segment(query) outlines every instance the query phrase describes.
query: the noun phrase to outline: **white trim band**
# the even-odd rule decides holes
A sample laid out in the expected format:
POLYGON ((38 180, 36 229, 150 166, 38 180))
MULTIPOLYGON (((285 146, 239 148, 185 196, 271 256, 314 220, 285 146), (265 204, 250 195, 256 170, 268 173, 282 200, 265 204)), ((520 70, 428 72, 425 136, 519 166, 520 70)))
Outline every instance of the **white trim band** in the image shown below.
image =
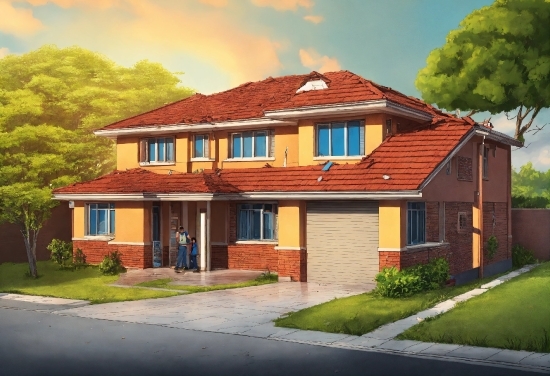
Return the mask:
POLYGON ((258 200, 279 200, 284 199, 313 200, 321 200, 325 199, 338 200, 351 200, 355 199, 374 200, 418 199, 422 197, 422 193, 418 191, 375 192, 366 192, 362 191, 356 192, 330 192, 319 191, 315 192, 246 192, 234 194, 220 194, 215 196, 213 200, 228 200, 226 201, 253 199, 258 200))
POLYGON ((84 238, 80 238, 74 237, 70 240, 75 241, 100 241, 109 242, 115 239, 114 238, 113 236, 85 236, 84 238))
POLYGON ((236 241, 235 244, 238 245, 276 245, 279 243, 276 241, 260 241, 256 240, 258 241, 236 241))
POLYGON ((278 251, 297 251, 306 250, 306 248, 302 247, 297 247, 281 246, 277 246, 273 248, 278 251))
POLYGON ((53 193, 53 199, 64 201, 209 201, 213 199, 213 194, 197 194, 175 193, 131 193, 133 194, 119 193, 102 194, 94 193, 63 193, 57 194, 53 193))
POLYGON ((148 246, 152 244, 149 242, 133 242, 115 241, 111 241, 107 243, 110 245, 124 245, 143 246, 148 246))

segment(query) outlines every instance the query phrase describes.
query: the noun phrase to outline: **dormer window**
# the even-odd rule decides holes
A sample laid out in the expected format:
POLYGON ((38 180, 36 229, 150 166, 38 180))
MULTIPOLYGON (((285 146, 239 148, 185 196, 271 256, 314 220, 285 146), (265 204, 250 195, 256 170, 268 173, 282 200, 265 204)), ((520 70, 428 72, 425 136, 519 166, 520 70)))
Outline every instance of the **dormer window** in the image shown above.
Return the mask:
POLYGON ((339 122, 325 123, 317 125, 316 143, 316 157, 359 157, 364 155, 365 144, 364 125, 363 121, 356 120, 356 121, 339 122))
POLYGON ((327 85, 324 81, 319 79, 320 80, 314 80, 306 82, 303 86, 296 91, 296 93, 297 93, 314 90, 319 90, 328 89, 327 85))
POLYGON ((174 137, 161 137, 159 138, 152 138, 142 139, 140 142, 140 163, 143 164, 174 163, 174 137))

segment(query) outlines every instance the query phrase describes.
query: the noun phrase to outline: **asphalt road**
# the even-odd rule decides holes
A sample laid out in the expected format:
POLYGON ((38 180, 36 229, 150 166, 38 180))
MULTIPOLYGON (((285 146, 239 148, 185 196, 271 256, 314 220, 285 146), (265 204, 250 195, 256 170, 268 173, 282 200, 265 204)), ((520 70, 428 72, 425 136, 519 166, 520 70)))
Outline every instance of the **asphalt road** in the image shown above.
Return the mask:
POLYGON ((366 375, 466 375, 470 376, 541 375, 519 370, 456 362, 434 360, 370 352, 346 350, 226 334, 204 332, 142 324, 132 324, 110 321, 61 316, 54 314, 10 308, 0 308, 0 375, 179 375, 366 375))

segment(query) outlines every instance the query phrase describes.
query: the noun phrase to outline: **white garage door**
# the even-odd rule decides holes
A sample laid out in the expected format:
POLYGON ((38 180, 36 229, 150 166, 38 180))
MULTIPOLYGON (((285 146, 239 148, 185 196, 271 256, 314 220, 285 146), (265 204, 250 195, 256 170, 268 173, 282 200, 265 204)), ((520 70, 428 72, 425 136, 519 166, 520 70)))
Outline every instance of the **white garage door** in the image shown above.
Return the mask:
POLYGON ((377 201, 355 201, 351 202, 307 202, 307 282, 316 282, 346 284, 373 282, 379 268, 378 245, 379 229, 378 224, 379 206, 377 201))

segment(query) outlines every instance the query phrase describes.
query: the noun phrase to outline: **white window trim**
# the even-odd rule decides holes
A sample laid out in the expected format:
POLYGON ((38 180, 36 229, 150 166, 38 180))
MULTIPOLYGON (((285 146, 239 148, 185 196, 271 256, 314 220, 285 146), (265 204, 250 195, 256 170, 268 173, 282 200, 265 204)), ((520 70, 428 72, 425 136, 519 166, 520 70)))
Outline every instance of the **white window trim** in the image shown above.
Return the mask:
POLYGON ((177 163, 173 162, 140 162, 139 165, 142 166, 169 166, 174 165, 177 163))
POLYGON ((209 145, 205 149, 205 143, 210 142, 210 138, 208 134, 196 134, 194 135, 193 136, 193 143, 192 156, 191 160, 195 159, 198 160, 208 160, 210 159, 210 155, 206 156, 207 152, 208 154, 210 153, 210 149, 209 145), (196 148, 196 140, 198 136, 202 136, 203 138, 203 149, 202 151, 203 157, 197 157, 195 156, 196 148))
POLYGON ((276 159, 270 155, 270 147, 271 135, 269 130, 265 130, 260 130, 246 131, 240 132, 236 132, 231 134, 231 157, 227 160, 268 160, 271 158, 276 159), (256 133, 266 133, 266 156, 254 157, 255 151, 255 145, 256 133), (253 134, 252 139, 252 157, 244 157, 244 133, 251 133, 253 134), (240 153, 241 157, 234 157, 234 147, 233 149, 235 135, 240 135, 241 137, 240 153))
POLYGON ((256 244, 270 244, 277 245, 279 241, 268 239, 266 240, 238 240, 234 243, 237 244, 251 244, 249 245, 256 244))
POLYGON ((340 160, 358 160, 363 158, 367 156, 365 155, 360 155, 356 156, 339 156, 329 157, 331 156, 324 157, 326 156, 320 157, 314 157, 313 159, 314 161, 318 161, 335 160, 333 161, 340 160))
POLYGON ((256 161, 275 161, 275 157, 252 157, 240 158, 236 157, 238 158, 228 158, 223 161, 233 162, 237 162, 256 161))
MULTIPOLYGON (((315 129, 315 142, 314 159, 319 158, 318 160, 335 159, 333 160, 340 159, 344 160, 347 159, 359 159, 365 156, 364 154, 357 156, 348 156, 348 122, 358 121, 360 125, 364 129, 365 125, 364 120, 348 120, 346 121, 338 121, 323 123, 317 123, 315 129), (320 126, 328 126, 330 134, 329 137, 329 153, 332 149, 332 129, 333 125, 339 125, 344 124, 344 156, 319 156, 319 139, 318 135, 320 126)), ((363 130, 363 137, 365 138, 367 133, 363 130)), ((363 140, 364 149, 366 145, 365 140, 363 140)), ((363 154, 365 151, 363 149, 363 154)))
POLYGON ((192 162, 215 162, 216 160, 212 158, 194 157, 189 160, 192 162))
MULTIPOLYGON (((85 238, 91 240, 111 240, 115 238, 115 233, 99 234, 93 235, 95 234, 89 234, 90 228, 90 205, 106 204, 104 202, 91 202, 85 204, 85 238)), ((107 228, 111 227, 110 211, 115 209, 115 232, 116 230, 116 209, 113 202, 108 202, 109 208, 107 209, 103 209, 108 211, 107 221, 108 219, 107 228), (113 206, 113 208, 110 207, 111 203, 113 206)))
MULTIPOLYGON (((161 136, 157 137, 148 137, 144 138, 146 141, 146 148, 147 158, 149 161, 138 162, 140 166, 153 165, 174 165, 176 157, 175 152, 175 146, 176 138, 173 136, 161 136), (172 139, 173 150, 172 151, 173 156, 173 160, 158 161, 158 139, 172 139), (149 141, 154 139, 155 143, 155 161, 150 161, 151 157, 149 154, 149 141)), ((167 153, 167 149, 165 145, 165 160, 167 153)), ((166 141, 165 144, 166 146, 166 141)))

